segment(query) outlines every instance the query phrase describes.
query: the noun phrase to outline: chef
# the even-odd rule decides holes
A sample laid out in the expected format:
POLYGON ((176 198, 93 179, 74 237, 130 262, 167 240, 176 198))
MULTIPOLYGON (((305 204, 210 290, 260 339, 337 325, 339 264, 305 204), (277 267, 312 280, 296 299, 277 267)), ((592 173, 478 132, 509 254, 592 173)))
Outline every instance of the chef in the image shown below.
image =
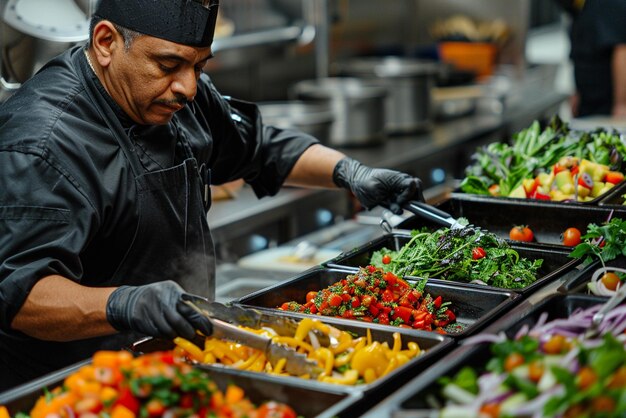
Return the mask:
POLYGON ((422 197, 420 180, 392 170, 369 168, 335 150, 321 146, 315 138, 301 133, 263 125, 256 105, 221 96, 202 69, 212 56, 211 47, 218 7, 217 0, 101 0, 93 17, 88 45, 75 47, 55 58, 0 107, 0 391, 86 358, 99 349, 118 349, 144 335, 171 338, 178 335, 190 338, 196 329, 210 334, 210 327, 180 300, 186 292, 213 299, 215 258, 206 215, 210 201, 209 186, 243 178, 260 197, 276 194, 283 184, 349 189, 367 209, 380 204, 397 213, 405 201, 422 197))

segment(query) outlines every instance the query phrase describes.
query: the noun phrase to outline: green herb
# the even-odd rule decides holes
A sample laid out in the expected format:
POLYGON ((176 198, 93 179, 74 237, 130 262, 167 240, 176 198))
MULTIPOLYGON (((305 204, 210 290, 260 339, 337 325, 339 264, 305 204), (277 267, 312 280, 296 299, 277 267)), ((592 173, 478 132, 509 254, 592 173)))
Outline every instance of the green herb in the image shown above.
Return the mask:
POLYGON ((619 218, 614 218, 600 225, 589 223, 586 234, 581 237, 584 240, 574 248, 568 257, 582 259, 585 264, 589 264, 596 259, 599 259, 604 266, 605 262, 610 261, 622 255, 626 256, 626 221, 619 218), (602 246, 600 239, 604 241, 604 245, 602 246))
POLYGON ((465 390, 473 394, 478 394, 479 390, 477 373, 470 367, 464 367, 452 378, 445 376, 439 379, 438 382, 442 385, 446 385, 451 383, 456 385, 465 390))
POLYGON ((433 232, 413 231, 411 240, 398 251, 392 251, 385 248, 373 254, 370 261, 371 264, 391 271, 398 276, 410 276, 424 278, 436 278, 464 282, 479 280, 487 285, 510 289, 527 287, 536 280, 536 274, 543 261, 520 258, 519 254, 504 241, 493 234, 476 231, 470 228, 456 229, 441 228, 433 232), (472 255, 472 250, 479 246, 486 250, 486 257, 474 261, 472 255), (385 253, 391 255, 391 263, 386 265, 382 264, 382 257, 385 253))

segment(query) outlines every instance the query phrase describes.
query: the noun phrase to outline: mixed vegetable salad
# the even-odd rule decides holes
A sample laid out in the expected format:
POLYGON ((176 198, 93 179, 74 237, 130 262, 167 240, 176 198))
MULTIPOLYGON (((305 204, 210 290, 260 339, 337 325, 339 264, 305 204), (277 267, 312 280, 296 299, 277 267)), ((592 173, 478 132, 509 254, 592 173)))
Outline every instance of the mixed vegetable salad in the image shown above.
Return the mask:
MULTIPOLYGON (((276 343, 284 344, 304 354, 310 359, 318 363, 321 373, 317 378, 319 382, 347 385, 369 384, 387 375, 423 353, 417 342, 409 341, 404 347, 400 333, 394 333, 392 347, 386 342, 374 341, 368 328, 366 336, 354 337, 348 332, 343 331, 314 319, 306 318, 299 322, 295 335, 291 336, 278 335, 274 330, 266 328, 258 330, 247 328, 247 330, 268 336, 276 343), (328 336, 328 343, 321 342, 314 330, 328 336)), ((274 367, 260 350, 250 348, 237 343, 207 337, 203 349, 181 338, 177 338, 175 342, 182 355, 200 363, 211 364, 219 364, 238 369, 284 376, 290 376, 284 369, 285 362, 279 361, 274 367)), ((309 379, 309 375, 296 376, 309 379)))
MULTIPOLYGON (((172 351, 150 353, 137 357, 126 351, 101 351, 94 354, 92 363, 67 376, 62 385, 48 391, 39 398, 29 414, 19 413, 14 416, 21 418, 77 417, 82 418, 125 418, 167 416, 174 417, 234 417, 262 418, 271 417, 296 418, 296 412, 286 404, 270 401, 257 407, 245 396, 244 390, 235 385, 229 385, 223 392, 206 373, 186 363, 172 351)), ((0 417, 9 418, 7 408, 0 406, 0 417)))
POLYGON ((384 248, 374 253, 371 258, 370 263, 375 266, 381 266, 398 275, 442 279, 454 281, 475 283, 510 289, 523 289, 537 280, 537 272, 544 261, 540 259, 532 260, 521 257, 509 244, 492 233, 467 227, 460 229, 441 228, 431 233, 426 229, 412 231, 410 241, 397 251, 384 248))
POLYGON ((456 323, 456 316, 450 308, 451 303, 442 300, 441 296, 433 297, 424 291, 426 280, 421 280, 411 284, 393 273, 371 265, 359 269, 356 273, 348 275, 343 279, 326 288, 308 293, 304 304, 293 301, 283 303, 278 309, 288 311, 339 317, 401 327, 431 331, 435 330, 441 333, 457 332, 463 327, 456 323))
POLYGON ((555 117, 543 130, 536 121, 528 128, 514 135, 510 144, 506 143, 492 143, 478 149, 472 157, 472 163, 466 170, 466 176, 461 185, 461 189, 467 193, 506 197, 561 201, 588 201, 604 194, 617 184, 624 180, 623 161, 626 156, 626 143, 618 132, 599 129, 588 132, 570 130, 566 123, 555 117))
POLYGON ((461 369, 455 376, 440 378, 442 396, 446 405, 431 405, 440 410, 438 417, 622 417, 626 415, 626 323, 626 306, 620 306, 608 314, 600 326, 600 336, 586 339, 584 335, 600 305, 585 310, 579 309, 568 318, 546 322, 547 315, 543 314, 532 329, 522 328, 513 339, 500 335, 481 335, 469 338, 468 343, 480 344, 490 342, 492 357, 483 370, 468 366, 461 369))

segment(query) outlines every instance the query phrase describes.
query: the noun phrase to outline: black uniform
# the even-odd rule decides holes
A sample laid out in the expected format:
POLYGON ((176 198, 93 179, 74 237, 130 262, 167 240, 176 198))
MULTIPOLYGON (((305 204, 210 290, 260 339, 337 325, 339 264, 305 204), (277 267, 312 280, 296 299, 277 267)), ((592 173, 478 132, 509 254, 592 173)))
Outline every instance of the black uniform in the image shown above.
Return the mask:
POLYGON ((36 282, 42 277, 58 274, 87 286, 139 285, 169 279, 177 281, 189 292, 212 297, 214 293, 214 270, 213 247, 206 219, 208 184, 219 184, 243 177, 259 197, 276 193, 300 155, 317 140, 312 137, 263 125, 255 105, 221 97, 205 74, 201 76, 194 102, 177 112, 169 124, 160 126, 136 126, 112 100, 89 67, 82 48, 75 47, 53 60, 6 102, 0 108, 0 390, 88 357, 97 349, 117 349, 140 336, 123 335, 64 343, 41 341, 12 330, 10 324, 36 282))
POLYGON ((613 51, 616 45, 626 43, 626 2, 622 0, 585 0, 583 9, 574 13, 571 30, 571 58, 573 62, 575 81, 580 97, 580 102, 578 116, 584 116, 598 114, 611 115, 614 100, 613 89, 613 78, 611 66, 613 51))

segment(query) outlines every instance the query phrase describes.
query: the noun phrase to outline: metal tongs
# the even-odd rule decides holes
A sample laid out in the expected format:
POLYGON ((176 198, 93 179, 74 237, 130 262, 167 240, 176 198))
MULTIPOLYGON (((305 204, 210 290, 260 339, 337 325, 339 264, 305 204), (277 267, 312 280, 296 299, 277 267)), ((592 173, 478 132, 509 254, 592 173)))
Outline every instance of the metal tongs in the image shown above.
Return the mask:
POLYGON ((285 345, 276 343, 269 337, 251 332, 239 327, 239 325, 255 328, 267 326, 273 329, 280 335, 293 335, 297 326, 296 322, 288 318, 270 316, 252 309, 246 309, 235 306, 228 306, 196 296, 183 295, 184 302, 206 318, 211 323, 213 331, 212 337, 228 340, 261 350, 265 355, 270 363, 274 366, 282 359, 286 359, 285 370, 290 374, 297 376, 307 374, 314 378, 318 376, 322 371, 316 362, 310 360, 304 355, 285 345))
POLYGON ((592 339, 598 337, 600 334, 600 330, 599 328, 606 314, 622 302, 626 297, 626 285, 621 285, 617 292, 608 299, 593 316, 591 324, 585 333, 583 337, 585 339, 592 339))

